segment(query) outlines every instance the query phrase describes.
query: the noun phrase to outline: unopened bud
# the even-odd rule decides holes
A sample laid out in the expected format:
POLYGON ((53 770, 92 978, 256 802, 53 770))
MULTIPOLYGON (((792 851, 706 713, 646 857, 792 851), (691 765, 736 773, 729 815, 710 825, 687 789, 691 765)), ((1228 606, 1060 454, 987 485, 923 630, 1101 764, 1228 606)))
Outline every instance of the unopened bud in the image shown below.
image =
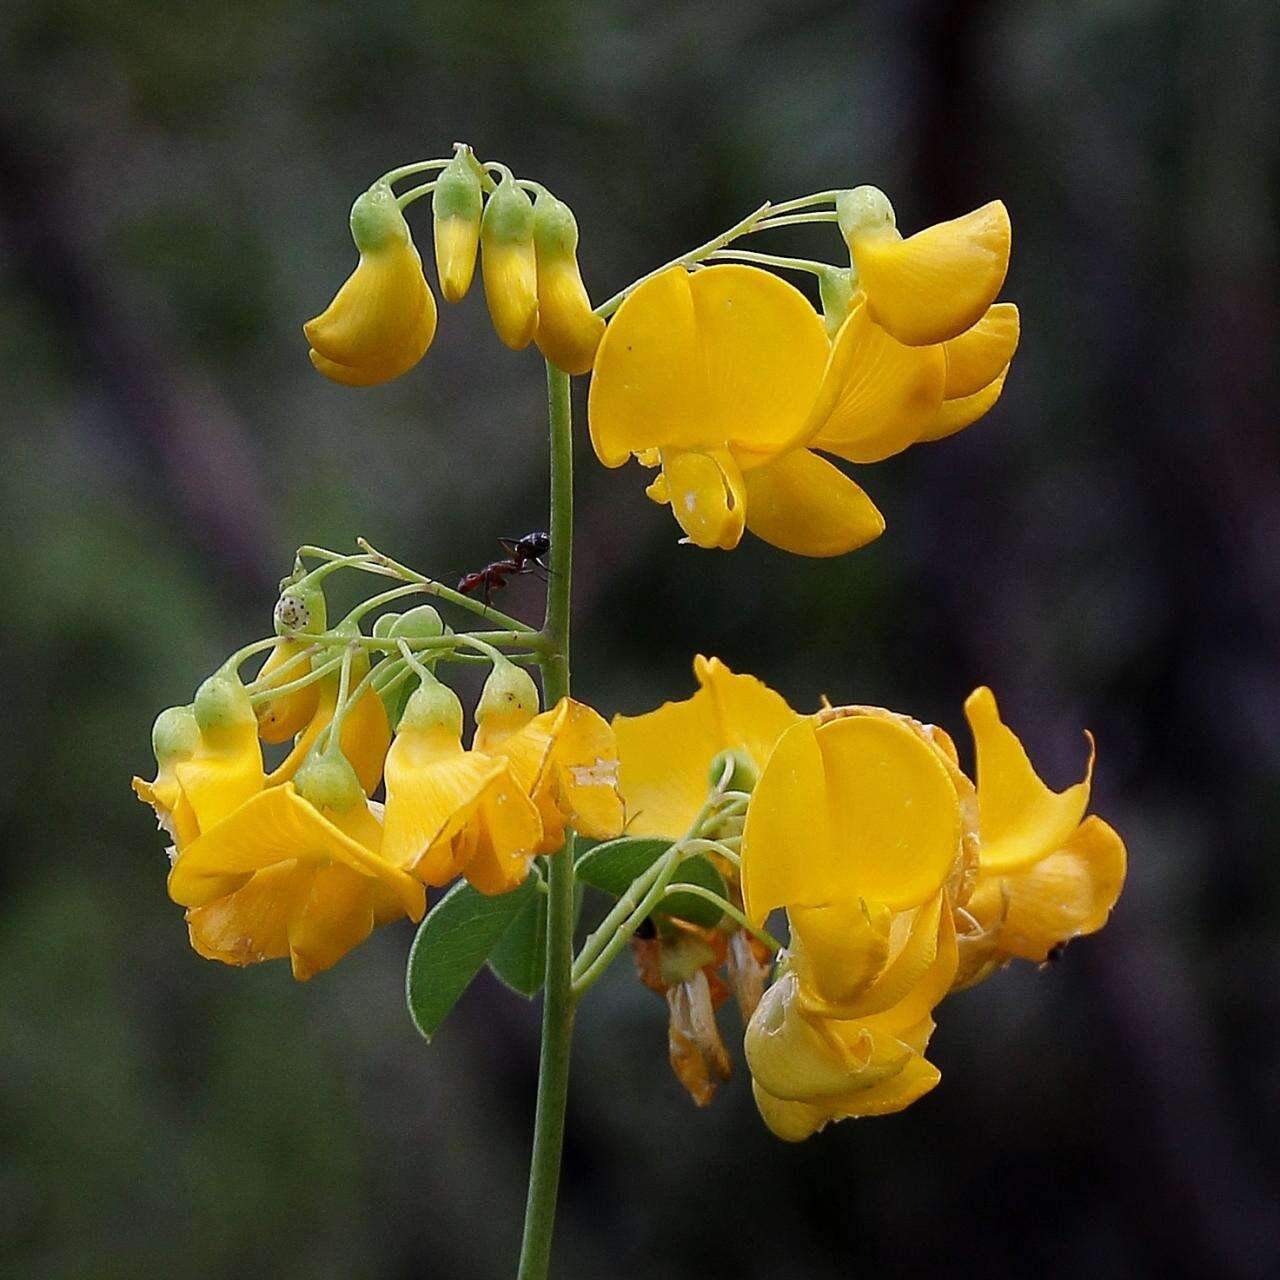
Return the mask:
POLYGON ((537 687, 529 673, 506 658, 498 656, 483 687, 475 712, 476 732, 474 745, 477 750, 485 750, 495 746, 539 713, 539 697, 537 687))
POLYGON ((428 671, 418 687, 409 698, 398 726, 398 732, 443 730, 456 740, 461 738, 463 722, 463 709, 455 693, 428 671))
POLYGON ((539 349, 548 360, 571 375, 585 374, 591 369, 605 326, 604 320, 594 314, 577 262, 578 227, 570 207, 545 190, 538 195, 534 208, 534 233, 537 267, 538 319, 536 339, 539 349))
POLYGON ((444 625, 440 614, 432 605, 424 604, 411 609, 398 616, 388 633, 391 638, 420 639, 440 637, 444 632, 444 625))
POLYGON ((480 236, 483 200, 480 181, 474 159, 466 152, 460 151, 437 179, 432 201, 434 240, 438 278, 443 296, 450 302, 459 302, 468 291, 473 277, 480 236))
POLYGON ((350 216, 350 228, 354 242, 362 254, 369 251, 375 252, 397 243, 412 242, 411 232, 388 183, 378 182, 354 201, 350 216))
POLYGON ((327 623, 327 613, 325 597, 320 585, 309 585, 304 582, 283 590, 276 604, 273 616, 275 631, 281 636, 294 633, 319 634, 325 630, 327 623))
POLYGON ((498 337, 510 348, 521 351, 533 339, 538 323, 537 263, 533 237, 534 211, 529 197, 513 179, 505 177, 489 198, 484 210, 481 227, 482 273, 487 305, 498 337))

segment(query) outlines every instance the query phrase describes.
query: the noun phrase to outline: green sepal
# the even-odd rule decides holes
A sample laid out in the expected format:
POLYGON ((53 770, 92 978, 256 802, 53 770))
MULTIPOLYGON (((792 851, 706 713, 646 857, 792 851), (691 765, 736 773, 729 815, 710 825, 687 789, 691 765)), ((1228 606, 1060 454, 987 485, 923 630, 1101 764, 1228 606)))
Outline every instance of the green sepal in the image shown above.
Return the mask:
POLYGON ((546 264, 558 260, 574 260, 579 240, 579 229, 570 207, 547 191, 543 190, 538 193, 534 206, 534 219, 533 228, 535 244, 540 263, 546 264))
MULTIPOLYGON (((622 837, 595 846, 578 860, 575 869, 579 880, 619 898, 635 879, 642 874, 670 848, 673 842, 664 838, 622 837)), ((672 916, 703 927, 711 927, 718 924, 723 914, 714 904, 694 895, 672 894, 654 907, 653 916, 672 916)), ((721 874, 705 856, 698 854, 683 861, 673 877, 672 885, 688 884, 709 890, 723 898, 727 897, 727 887, 721 874)))
POLYGON ((406 973, 406 998, 411 1019, 422 1036, 430 1040, 492 952, 495 946, 534 896, 540 896, 533 873, 519 887, 503 895, 484 896, 464 881, 457 882, 435 905, 421 923, 410 951, 406 973))
POLYGON ((437 178, 432 197, 433 218, 438 221, 450 218, 456 218, 470 222, 479 222, 483 203, 481 183, 474 161, 463 152, 459 152, 437 178))
POLYGON ((361 252, 376 251, 396 243, 411 242, 411 233, 389 184, 380 180, 358 197, 352 207, 350 217, 350 230, 356 246, 361 252))
POLYGON ((534 207, 528 195, 515 181, 504 178, 489 198, 485 206, 482 221, 482 242, 488 246, 509 245, 527 246, 533 244, 534 224, 534 207))

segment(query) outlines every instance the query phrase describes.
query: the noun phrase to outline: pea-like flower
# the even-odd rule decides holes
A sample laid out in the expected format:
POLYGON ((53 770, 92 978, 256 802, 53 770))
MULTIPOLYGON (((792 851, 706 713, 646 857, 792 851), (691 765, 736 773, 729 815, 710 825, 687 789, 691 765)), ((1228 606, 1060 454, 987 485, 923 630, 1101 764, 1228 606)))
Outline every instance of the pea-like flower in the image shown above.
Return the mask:
POLYGON ((387 382, 405 373, 423 357, 434 337, 438 312, 408 225, 388 184, 380 181, 357 199, 351 213, 351 231, 361 257, 356 268, 324 312, 303 326, 311 347, 310 358, 317 369, 331 380, 350 386, 369 386, 387 382))
POLYGON ((576 219, 568 206, 543 189, 534 203, 534 235, 537 271, 538 321, 535 340, 544 357, 571 375, 585 374, 591 369, 605 326, 604 320, 594 314, 579 268, 576 255, 579 234, 576 219))
POLYGON ((831 1120, 904 1108, 937 1083, 940 1074, 924 1057, 935 1006, 950 989, 958 960, 948 889, 966 858, 960 800, 948 770, 931 743, 898 718, 871 714, 839 714, 798 722, 780 738, 752 794, 742 845, 742 895, 747 916, 759 924, 776 908, 785 906, 793 935, 786 973, 765 993, 744 1039, 757 1101, 766 1123, 781 1137, 798 1141, 831 1120))
POLYGON ((975 743, 980 840, 976 883, 959 913, 960 963, 956 986, 972 986, 1016 957, 1040 963, 1058 954, 1070 939, 1095 932, 1105 924, 1124 884, 1127 858, 1125 845, 1114 829, 1096 815, 1086 816, 1092 775, 1092 747, 1083 780, 1056 794, 1038 778, 1019 740, 1001 720, 993 693, 983 686, 968 698, 965 709, 975 743))

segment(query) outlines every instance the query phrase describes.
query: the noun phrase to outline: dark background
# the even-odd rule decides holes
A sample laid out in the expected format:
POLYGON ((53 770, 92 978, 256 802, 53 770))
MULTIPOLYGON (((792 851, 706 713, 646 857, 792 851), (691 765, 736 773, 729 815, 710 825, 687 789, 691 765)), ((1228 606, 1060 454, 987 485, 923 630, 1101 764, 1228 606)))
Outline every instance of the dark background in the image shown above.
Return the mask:
MULTIPOLYGON (((198 960, 165 893, 162 843, 127 779, 150 770, 149 724, 237 644, 268 630, 275 585, 302 540, 347 546, 357 532, 440 575, 488 560, 496 537, 545 524, 543 377, 535 350, 511 357, 491 333, 478 291, 442 316, 437 343, 417 371, 384 389, 354 393, 313 374, 299 330, 350 270, 349 201, 380 171, 463 140, 550 184, 579 214, 584 274, 597 299, 771 198, 871 180, 888 190, 908 231, 1003 196, 1016 228, 1007 295, 1023 308, 1024 342, 999 408, 970 432, 858 473, 889 519, 881 541, 837 562, 798 561, 751 541, 732 557, 679 547, 670 515, 645 501, 638 471, 604 472, 579 434, 575 690, 603 710, 635 712, 691 691, 690 654, 715 653, 810 707, 818 695, 890 705, 961 731, 963 695, 988 681, 1053 784, 1077 777, 1085 724, 1101 744, 1095 806, 1128 839, 1131 879, 1110 927, 1046 972, 1014 971, 945 1004, 932 1050, 944 1083, 903 1116, 842 1124, 797 1149, 772 1141, 754 1115, 733 1016, 722 1016, 739 1071, 708 1113, 695 1112, 665 1068, 664 1008, 620 965, 581 1011, 556 1263, 560 1277, 1250 1276, 1279 1275, 1280 671, 1280 462, 1276 408, 1279 23, 1265 0, 951 3, 464 3, 441 5, 27 0, 0 11, 0 509, 4 510, 0 954, 0 1261, 21 1277, 491 1277, 514 1269, 532 1113, 538 1011, 483 978, 429 1049, 412 1032, 400 987, 410 927, 387 928, 330 973, 296 986, 282 964, 240 972, 198 960)), ((778 251, 835 255, 831 228, 801 228, 775 239, 778 251)), ((538 584, 511 588, 509 607, 537 616, 538 584)), ((415 208, 419 244, 431 243, 426 205, 415 208)))

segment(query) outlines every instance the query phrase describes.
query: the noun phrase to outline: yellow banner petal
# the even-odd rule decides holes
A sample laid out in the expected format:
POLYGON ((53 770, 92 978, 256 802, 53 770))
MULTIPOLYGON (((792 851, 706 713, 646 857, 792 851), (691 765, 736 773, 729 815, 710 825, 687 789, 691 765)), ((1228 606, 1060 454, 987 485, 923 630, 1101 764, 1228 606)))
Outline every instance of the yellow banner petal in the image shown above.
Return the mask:
POLYGON ((990 307, 978 322, 956 338, 943 343, 946 365, 945 398, 955 399, 971 396, 990 384, 1009 364, 1017 349, 1020 333, 1020 319, 1017 305, 1010 303, 999 303, 990 307))

